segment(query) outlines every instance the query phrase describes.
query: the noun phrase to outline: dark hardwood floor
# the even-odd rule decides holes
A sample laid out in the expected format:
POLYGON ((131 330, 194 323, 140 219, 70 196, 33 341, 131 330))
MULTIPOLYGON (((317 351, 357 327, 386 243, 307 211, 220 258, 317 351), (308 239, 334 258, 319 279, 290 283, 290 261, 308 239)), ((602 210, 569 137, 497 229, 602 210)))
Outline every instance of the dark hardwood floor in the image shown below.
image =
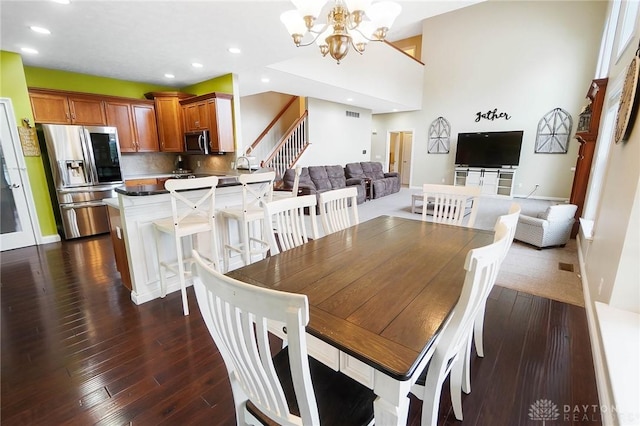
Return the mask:
MULTIPOLYGON (((3 425, 124 425, 229 425, 235 423, 232 399, 225 368, 200 316, 192 289, 188 290, 191 316, 183 317, 179 292, 138 306, 132 303, 116 269, 109 236, 91 238, 9 251, 1 253, 1 419, 3 425)), ((546 425, 600 425, 598 409, 576 414, 576 407, 598 405, 598 401, 585 310, 579 307, 496 287, 488 300, 485 327, 485 358, 472 357, 472 393, 463 397, 464 422, 456 422, 449 402, 448 383, 445 383, 440 410, 440 425, 540 425, 545 423, 529 418, 530 408, 540 400, 549 400, 557 409, 558 417, 546 425)), ((420 425, 420 402, 412 397, 409 424, 420 425)), ((550 411, 545 419, 551 420, 555 411, 550 411)))

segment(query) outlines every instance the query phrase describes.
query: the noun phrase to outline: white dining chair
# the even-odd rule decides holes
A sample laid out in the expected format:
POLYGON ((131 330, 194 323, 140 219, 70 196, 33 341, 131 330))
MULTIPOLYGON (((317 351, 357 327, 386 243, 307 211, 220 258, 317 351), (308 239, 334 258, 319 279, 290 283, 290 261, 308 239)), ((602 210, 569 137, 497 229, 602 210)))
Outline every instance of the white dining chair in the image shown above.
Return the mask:
POLYGON ((245 266, 250 264, 254 255, 265 256, 269 249, 269 245, 263 234, 264 227, 262 223, 264 217, 263 210, 264 204, 272 200, 273 190, 273 183, 275 179, 275 172, 271 171, 263 173, 242 174, 237 178, 242 187, 242 205, 220 209, 219 215, 223 221, 222 227, 223 231, 223 256, 225 270, 230 270, 231 253, 239 253, 245 266), (231 228, 235 221, 238 231, 238 242, 231 242, 231 228))
POLYGON ((210 256, 209 260, 213 265, 215 269, 219 269, 219 258, 215 216, 215 190, 219 180, 216 176, 191 179, 170 179, 165 182, 165 188, 170 192, 172 216, 154 221, 153 226, 155 239, 156 251, 159 267, 161 297, 165 297, 167 290, 167 270, 174 272, 179 278, 182 298, 184 315, 189 315, 189 310, 186 289, 186 277, 189 273, 189 269, 184 266, 194 260, 188 254, 186 258, 183 251, 183 237, 191 237, 190 245, 187 249, 189 254, 197 243, 195 237, 199 234, 208 233, 210 256), (177 259, 168 261, 163 259, 163 252, 167 243, 160 237, 164 234, 172 235, 177 259), (186 191, 199 189, 207 191, 200 196, 192 199, 186 191))
POLYGON ((461 395, 466 352, 472 335, 474 322, 481 305, 485 301, 488 294, 487 289, 491 287, 495 281, 505 246, 508 242, 508 228, 503 224, 499 224, 496 228, 496 237, 492 244, 482 247, 470 250, 467 255, 464 267, 466 274, 460 297, 454 309, 450 320, 441 333, 434 352, 425 372, 411 388, 411 392, 417 397, 423 401, 421 418, 423 426, 436 426, 442 386, 447 377, 450 376, 450 386, 451 400, 455 416, 459 420, 463 420, 461 395))
POLYGON ((431 184, 423 184, 423 197, 422 220, 427 221, 428 206, 432 206, 432 221, 435 223, 441 223, 462 226, 467 208, 470 208, 470 212, 466 227, 473 228, 478 210, 478 203, 481 192, 480 186, 462 186, 431 184))
POLYGON ((307 296, 258 287, 228 277, 209 267, 194 253, 196 261, 194 268, 196 298, 204 321, 222 357, 229 376, 234 401, 237 424, 272 424, 305 426, 310 425, 366 425, 372 423, 374 415, 373 402, 376 397, 373 391, 341 373, 330 368, 308 356, 305 328, 309 321, 309 306, 307 296), (267 325, 271 321, 285 324, 289 344, 283 349, 271 347, 267 325), (279 350, 275 356, 271 355, 275 350, 279 350))
POLYGON ((269 242, 271 256, 275 255, 279 253, 301 245, 312 239, 318 238, 318 231, 316 217, 316 210, 317 200, 315 195, 305 195, 307 196, 292 197, 273 201, 265 204, 264 209, 264 213, 265 233, 269 242), (307 216, 311 227, 310 232, 307 228, 307 216), (305 210, 308 210, 309 215, 305 216, 305 210))
POLYGON ((354 186, 345 188, 323 192, 319 194, 319 198, 320 216, 325 235, 331 234, 359 223, 357 204, 357 188, 354 186))
MULTIPOLYGON (((500 259, 500 265, 503 262, 513 242, 519 217, 521 210, 519 203, 512 203, 507 214, 499 216, 496 222, 494 229, 498 238, 497 230, 499 225, 502 224, 508 229, 507 242, 504 246, 504 250, 500 259)), ((476 350, 477 357, 484 357, 484 349, 483 336, 486 302, 489 294, 493 288, 494 282, 491 286, 487 288, 487 295, 481 305, 476 317, 474 324, 473 336, 473 340, 476 350)), ((465 362, 462 389, 465 393, 471 393, 470 371, 471 345, 469 344, 467 350, 466 358, 465 362)))
POLYGON ((302 166, 298 165, 294 168, 294 179, 291 191, 285 190, 275 190, 273 194, 273 199, 278 199, 285 198, 294 197, 298 196, 299 183, 302 170, 302 166))

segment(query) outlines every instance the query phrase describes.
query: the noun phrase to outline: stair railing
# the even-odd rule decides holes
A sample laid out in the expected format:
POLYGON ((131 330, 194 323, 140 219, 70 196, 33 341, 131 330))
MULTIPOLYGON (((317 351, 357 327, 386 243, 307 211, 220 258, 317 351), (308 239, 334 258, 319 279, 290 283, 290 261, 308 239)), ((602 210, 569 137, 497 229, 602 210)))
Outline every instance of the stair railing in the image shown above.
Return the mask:
POLYGON ((309 144, 308 137, 308 111, 305 111, 303 115, 294 123, 268 156, 261 163, 262 167, 268 167, 273 168, 276 172, 276 176, 282 177, 286 169, 292 168, 309 144))

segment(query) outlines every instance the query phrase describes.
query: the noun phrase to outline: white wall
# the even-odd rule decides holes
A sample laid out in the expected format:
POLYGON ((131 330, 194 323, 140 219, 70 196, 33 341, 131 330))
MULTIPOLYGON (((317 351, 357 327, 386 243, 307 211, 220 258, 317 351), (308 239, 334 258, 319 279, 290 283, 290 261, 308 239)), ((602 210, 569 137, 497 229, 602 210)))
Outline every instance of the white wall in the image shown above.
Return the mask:
POLYGON ((371 140, 370 135, 372 122, 370 110, 362 109, 312 98, 308 98, 307 105, 308 110, 309 134, 310 147, 305 151, 298 163, 303 166, 316 165, 344 165, 350 162, 368 161, 370 157, 371 140), (346 110, 359 113, 359 118, 347 117, 346 110))
MULTIPOLYGON (((273 92, 266 92, 257 95, 245 96, 240 98, 240 106, 242 114, 241 126, 242 134, 242 141, 238 141, 238 150, 244 152, 245 148, 251 145, 287 103, 291 99, 291 95, 273 92)), ((284 119, 283 122, 291 123, 294 119, 284 119)), ((292 107, 293 113, 298 112, 292 107)))
POLYGON ((387 130, 415 129, 411 186, 417 187, 424 183, 440 183, 443 177, 447 183, 453 183, 456 136, 459 132, 482 131, 525 130, 520 165, 516 177, 515 195, 526 195, 539 183, 536 196, 569 199, 578 147, 577 140, 571 139, 568 154, 534 154, 534 146, 538 120, 556 106, 567 110, 574 119, 574 133, 580 111, 585 104, 585 96, 595 69, 606 9, 606 2, 536 2, 518 1, 514 2, 485 2, 425 20, 423 24, 423 59, 426 64, 424 76, 423 106, 421 111, 373 116, 373 126, 378 133, 371 138, 373 155, 385 155, 387 130), (427 154, 428 125, 440 115, 450 121, 452 137, 450 155, 427 154), (477 112, 484 112, 495 108, 512 116, 509 120, 500 119, 475 121, 477 112))

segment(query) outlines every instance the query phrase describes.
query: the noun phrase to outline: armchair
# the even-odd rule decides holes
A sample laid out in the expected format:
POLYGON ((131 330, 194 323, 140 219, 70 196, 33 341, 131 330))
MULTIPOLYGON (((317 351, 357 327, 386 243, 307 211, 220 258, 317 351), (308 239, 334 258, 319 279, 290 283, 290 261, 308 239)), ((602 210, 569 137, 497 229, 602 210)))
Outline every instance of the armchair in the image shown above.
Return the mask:
POLYGON ((571 230, 575 220, 574 217, 578 206, 571 204, 557 205, 548 207, 545 212, 540 213, 535 217, 520 214, 514 239, 536 246, 539 249, 546 247, 557 246, 564 246, 570 238, 571 230))

